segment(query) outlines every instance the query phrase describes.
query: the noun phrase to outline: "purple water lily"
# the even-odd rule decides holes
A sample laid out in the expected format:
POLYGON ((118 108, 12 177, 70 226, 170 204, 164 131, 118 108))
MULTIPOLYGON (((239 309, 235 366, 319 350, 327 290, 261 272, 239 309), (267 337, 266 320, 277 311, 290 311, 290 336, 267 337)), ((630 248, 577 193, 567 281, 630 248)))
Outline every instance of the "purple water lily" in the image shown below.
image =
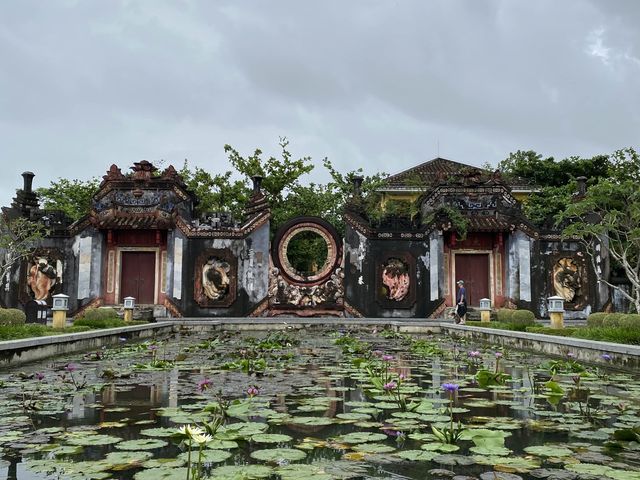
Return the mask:
POLYGON ((197 390, 201 392, 208 390, 213 384, 212 380, 206 378, 201 380, 197 383, 197 390))
POLYGON ((606 361, 611 361, 613 358, 613 356, 609 354, 606 353, 601 355, 601 358, 606 361))
POLYGON ((383 385, 383 389, 387 391, 394 390, 396 387, 397 389, 397 383, 393 381, 389 381, 391 382, 388 382, 383 385))
POLYGON ((441 385, 441 388, 445 391, 452 393, 458 390, 460 385, 451 383, 446 383, 441 385))
POLYGON ((386 354, 381 357, 383 361, 388 362, 394 359, 395 358, 391 355, 386 354))
POLYGON ((250 386, 247 390, 247 395, 252 398, 253 397, 259 394, 259 388, 255 386, 250 386))
POLYGON ((78 365, 71 363, 70 363, 65 366, 64 370, 71 373, 77 370, 78 370, 78 365))

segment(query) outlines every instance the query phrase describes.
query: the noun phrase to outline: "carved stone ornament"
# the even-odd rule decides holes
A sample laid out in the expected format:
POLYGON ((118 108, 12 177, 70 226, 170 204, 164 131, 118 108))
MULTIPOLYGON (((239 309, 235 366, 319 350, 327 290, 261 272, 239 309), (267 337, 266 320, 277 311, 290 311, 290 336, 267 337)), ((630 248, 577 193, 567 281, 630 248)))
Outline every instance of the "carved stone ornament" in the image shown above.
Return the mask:
POLYGON ((21 282, 23 285, 21 299, 24 303, 31 299, 48 301, 52 295, 61 291, 64 266, 62 253, 54 249, 37 249, 27 261, 25 265, 25 274, 21 282))
POLYGON ((415 302, 416 294, 416 259, 408 252, 398 252, 390 251, 383 253, 380 257, 381 260, 376 264, 376 295, 378 303, 385 308, 411 308, 415 302))
POLYGON ((194 273, 194 298, 200 307, 228 307, 235 301, 237 288, 237 260, 229 250, 211 249, 205 249, 197 258, 194 273))
POLYGON ((555 295, 562 297, 566 303, 575 303, 580 298, 583 283, 581 266, 573 257, 561 257, 554 263, 552 272, 553 278, 553 288, 555 295))

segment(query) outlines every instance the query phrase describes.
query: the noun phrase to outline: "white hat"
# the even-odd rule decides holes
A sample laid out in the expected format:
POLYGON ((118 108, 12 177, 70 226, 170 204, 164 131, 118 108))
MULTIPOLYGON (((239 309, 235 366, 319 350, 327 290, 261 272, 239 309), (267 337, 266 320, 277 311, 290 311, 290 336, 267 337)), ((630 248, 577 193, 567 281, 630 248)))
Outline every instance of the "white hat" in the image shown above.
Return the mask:
POLYGON ((464 281, 463 280, 459 280, 455 283, 458 284, 464 284, 464 281))

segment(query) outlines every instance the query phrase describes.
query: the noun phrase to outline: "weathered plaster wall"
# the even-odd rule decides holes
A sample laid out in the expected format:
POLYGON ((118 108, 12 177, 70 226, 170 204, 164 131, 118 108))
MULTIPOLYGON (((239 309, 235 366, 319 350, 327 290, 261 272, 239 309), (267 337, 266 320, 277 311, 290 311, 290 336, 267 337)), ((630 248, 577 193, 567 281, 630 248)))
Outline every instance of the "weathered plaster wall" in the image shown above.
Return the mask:
POLYGON ((438 299, 432 300, 431 282, 433 277, 437 283, 434 289, 439 289, 441 274, 441 255, 436 254, 436 258, 431 258, 430 245, 440 249, 441 237, 427 238, 421 241, 415 240, 392 240, 367 238, 347 224, 345 236, 345 300, 362 314, 367 317, 390 318, 425 318, 438 306, 438 299), (404 308, 393 308, 393 302, 384 301, 377 289, 377 267, 382 260, 395 252, 410 255, 415 263, 415 278, 411 279, 415 300, 404 308), (436 265, 438 271, 432 278, 431 265, 436 265))
POLYGON ((243 239, 197 238, 186 238, 180 231, 175 230, 168 235, 167 278, 167 293, 173 302, 178 306, 185 316, 194 317, 234 317, 247 315, 266 297, 268 285, 269 233, 269 224, 265 223, 243 239), (196 271, 196 258, 207 249, 228 250, 237 259, 236 286, 236 299, 229 307, 201 307, 194 299, 196 271))

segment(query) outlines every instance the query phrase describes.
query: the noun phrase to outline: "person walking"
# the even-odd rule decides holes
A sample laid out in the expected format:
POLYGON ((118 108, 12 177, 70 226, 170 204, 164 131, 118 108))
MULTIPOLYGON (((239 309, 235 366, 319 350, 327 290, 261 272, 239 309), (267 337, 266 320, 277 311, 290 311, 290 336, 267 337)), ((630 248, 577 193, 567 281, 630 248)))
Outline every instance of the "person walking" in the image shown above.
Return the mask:
POLYGON ((456 297, 456 315, 459 321, 455 323, 465 324, 466 320, 467 306, 467 296, 466 291, 463 280, 459 280, 456 282, 459 288, 456 297))

